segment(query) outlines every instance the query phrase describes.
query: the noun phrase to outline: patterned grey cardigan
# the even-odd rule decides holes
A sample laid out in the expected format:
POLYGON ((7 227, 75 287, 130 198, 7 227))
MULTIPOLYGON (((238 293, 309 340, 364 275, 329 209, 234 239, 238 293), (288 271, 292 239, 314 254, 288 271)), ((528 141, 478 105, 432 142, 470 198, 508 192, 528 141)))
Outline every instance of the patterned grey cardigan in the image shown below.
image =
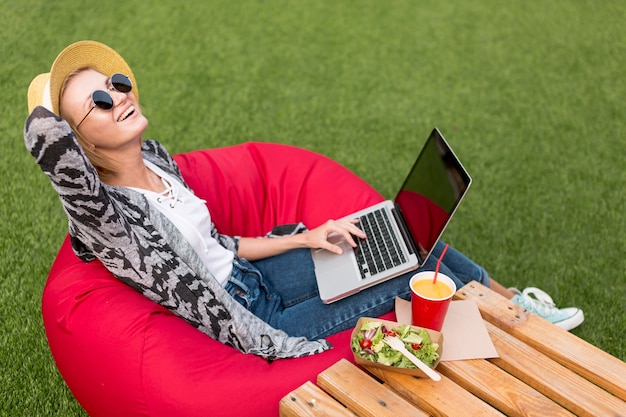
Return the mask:
MULTIPOLYGON (((164 306, 214 339, 248 353, 271 359, 306 356, 321 352, 331 347, 326 340, 309 341, 304 338, 289 337, 285 332, 275 329, 255 316, 235 301, 213 277, 200 260, 189 243, 174 225, 147 201, 142 194, 124 187, 111 186, 101 182, 95 169, 86 157, 67 123, 43 107, 36 107, 26 121, 24 135, 26 146, 49 179, 58 194, 69 220, 69 231, 74 252, 85 262, 98 258, 112 274, 150 299, 164 306)), ((142 147, 143 157, 184 183, 179 169, 164 147, 154 141, 145 141, 142 147)), ((226 248, 236 253, 238 240, 218 233, 213 225, 212 235, 226 248)))

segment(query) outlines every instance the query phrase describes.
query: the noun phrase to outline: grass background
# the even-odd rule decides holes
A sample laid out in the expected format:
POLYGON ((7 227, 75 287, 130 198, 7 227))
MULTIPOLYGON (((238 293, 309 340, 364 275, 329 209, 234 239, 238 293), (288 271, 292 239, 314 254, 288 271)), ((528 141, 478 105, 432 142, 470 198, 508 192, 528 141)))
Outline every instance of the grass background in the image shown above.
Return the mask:
POLYGON ((559 304, 581 306, 587 319, 574 333, 619 358, 625 360, 626 245, 624 143, 626 138, 625 33, 626 2, 615 0, 519 0, 433 1, 429 0, 299 1, 276 0, 254 1, 66 1, 0 0, 0 89, 1 196, 0 291, 0 416, 57 416, 84 415, 57 372, 47 346, 40 315, 40 298, 48 270, 66 231, 66 220, 53 190, 24 147, 22 134, 28 84, 36 74, 47 71, 58 52, 79 39, 97 39, 117 49, 135 70, 144 110, 151 123, 147 136, 159 140, 174 153, 253 140, 288 143, 315 150, 340 161, 390 197, 432 128, 439 127, 455 148, 476 181, 444 238, 480 263, 507 286, 538 286, 549 292, 559 304))

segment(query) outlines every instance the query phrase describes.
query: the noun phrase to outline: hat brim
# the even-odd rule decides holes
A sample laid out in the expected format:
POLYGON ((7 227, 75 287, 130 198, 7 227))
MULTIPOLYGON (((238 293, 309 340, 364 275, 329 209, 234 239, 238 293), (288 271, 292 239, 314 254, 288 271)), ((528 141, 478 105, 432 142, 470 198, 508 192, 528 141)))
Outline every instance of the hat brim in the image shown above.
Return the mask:
POLYGON ((50 110, 52 110, 50 99, 49 87, 50 73, 43 73, 34 78, 31 82, 28 89, 28 111, 30 115, 34 108, 40 105, 45 107, 50 110))
MULTIPOLYGON (((55 114, 59 115, 61 89, 67 77, 77 70, 87 68, 93 69, 109 77, 115 73, 121 73, 128 76, 133 84, 133 93, 138 100, 138 90, 136 81, 130 67, 120 54, 108 46, 96 41, 87 40, 74 43, 65 48, 56 58, 49 73, 49 80, 50 110, 55 114)), ((38 105, 46 105, 46 88, 41 86, 46 74, 41 74, 31 82, 29 89, 29 112, 38 105), (42 96, 34 96, 40 92, 42 96), (33 98, 31 98, 31 86, 33 98)))

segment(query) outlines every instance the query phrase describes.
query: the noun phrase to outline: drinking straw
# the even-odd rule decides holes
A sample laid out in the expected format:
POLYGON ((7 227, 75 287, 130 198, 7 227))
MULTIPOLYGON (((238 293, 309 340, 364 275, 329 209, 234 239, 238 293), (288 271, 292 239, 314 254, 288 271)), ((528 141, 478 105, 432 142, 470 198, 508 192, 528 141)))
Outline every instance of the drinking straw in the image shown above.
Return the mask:
POLYGON ((449 244, 446 244, 437 262, 433 281, 433 285, 436 284, 438 272, 443 258, 448 248, 449 244))

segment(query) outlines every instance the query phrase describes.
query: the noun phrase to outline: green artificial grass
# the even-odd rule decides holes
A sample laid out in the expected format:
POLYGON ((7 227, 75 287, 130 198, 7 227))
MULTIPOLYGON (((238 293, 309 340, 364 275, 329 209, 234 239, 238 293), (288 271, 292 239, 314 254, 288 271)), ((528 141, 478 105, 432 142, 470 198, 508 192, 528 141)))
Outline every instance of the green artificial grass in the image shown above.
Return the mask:
POLYGON ((67 230, 66 218, 53 190, 24 147, 22 134, 28 84, 36 74, 47 71, 58 52, 77 39, 97 39, 119 50, 135 71, 144 111, 151 123, 147 136, 161 141, 174 153, 251 141, 288 143, 318 151, 346 165, 390 198, 433 126, 441 129, 474 177, 474 185, 443 238, 486 267, 494 277, 508 286, 537 286, 549 292, 558 304, 583 307, 587 319, 573 333, 619 358, 625 360, 626 232, 623 155, 626 123, 624 118, 626 53, 623 27, 626 5, 623 1, 514 0, 506 3, 490 0, 437 2, 400 0, 339 2, 335 1, 116 1, 99 2, 0 0, 1 106, 2 179, 0 293, 0 416, 64 416, 85 415, 62 381, 48 350, 41 320, 40 298, 49 268, 67 230))

